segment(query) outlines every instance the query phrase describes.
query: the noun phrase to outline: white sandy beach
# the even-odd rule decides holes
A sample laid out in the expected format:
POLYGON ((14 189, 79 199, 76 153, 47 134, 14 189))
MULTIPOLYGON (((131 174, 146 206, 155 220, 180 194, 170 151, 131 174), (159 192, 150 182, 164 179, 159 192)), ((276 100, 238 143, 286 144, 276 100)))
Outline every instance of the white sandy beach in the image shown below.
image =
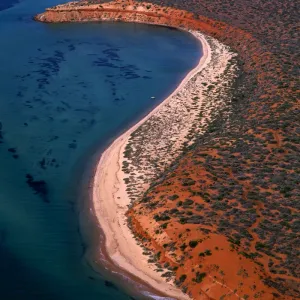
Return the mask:
MULTIPOLYGON (((206 37, 198 31, 190 31, 202 44, 203 54, 195 68, 189 72, 172 94, 140 121, 114 141, 102 155, 96 169, 93 184, 92 200, 94 207, 94 211, 106 238, 105 243, 106 252, 117 266, 133 275, 164 294, 176 299, 191 299, 170 281, 166 281, 156 269, 155 264, 148 263, 148 256, 143 254, 143 249, 137 242, 127 224, 126 213, 129 205, 144 193, 153 179, 179 155, 184 143, 192 143, 195 135, 203 133, 219 108, 226 105, 224 95, 227 91, 227 80, 222 79, 229 67, 233 75, 235 66, 228 64, 234 55, 228 47, 211 38, 206 37), (133 156, 129 159, 124 156, 125 147, 131 143, 133 156), (130 165, 130 170, 126 174, 122 168, 124 160, 130 165), (152 161, 153 156, 163 166, 159 170, 156 163, 152 161), (213 84, 218 86, 217 92, 210 88, 213 84), (124 178, 128 179, 130 173, 131 183, 125 183, 124 178), (138 128, 139 132, 133 136, 131 134, 138 128)), ((152 234, 156 230, 150 226, 149 233, 154 239, 159 238, 152 234)), ((232 75, 226 74, 229 79, 232 75)))
POLYGON ((174 92, 143 119, 114 141, 102 155, 94 176, 93 189, 93 202, 96 215, 97 218, 106 238, 105 246, 108 254, 112 259, 116 265, 141 279, 156 289, 176 299, 190 299, 187 295, 183 294, 180 289, 176 288, 172 283, 168 283, 155 271, 155 267, 147 262, 148 257, 142 254, 143 250, 137 243, 128 227, 125 214, 128 209, 130 201, 126 191, 126 185, 123 179, 125 174, 122 170, 123 154, 126 144, 132 132, 153 115, 160 110, 162 106, 166 105, 175 93, 181 90, 183 86, 187 84, 195 74, 201 71, 206 65, 210 56, 210 48, 203 36, 196 32, 191 32, 202 44, 203 50, 203 54, 197 66, 187 75, 174 92))
POLYGON ((130 273, 164 294, 176 299, 189 299, 189 296, 185 294, 170 281, 166 281, 156 269, 156 265, 148 263, 148 257, 143 254, 143 248, 139 246, 127 224, 126 213, 133 199, 138 199, 148 187, 148 183, 155 178, 157 172, 163 171, 151 161, 151 157, 155 157, 159 162, 163 162, 163 167, 167 167, 180 152, 184 142, 192 143, 189 135, 204 132, 215 111, 224 104, 221 89, 223 84, 226 90, 226 81, 220 79, 224 73, 230 60, 234 56, 228 47, 211 38, 209 42, 199 31, 190 31, 202 43, 203 54, 195 68, 189 72, 172 94, 140 121, 114 141, 102 155, 95 172, 92 197, 95 213, 105 237, 105 246, 107 253, 116 265, 130 273), (134 179, 131 183, 132 189, 131 195, 126 191, 130 185, 125 183, 124 178, 129 178, 122 168, 124 160, 131 166, 130 174, 135 174, 134 179), (124 150, 130 139, 132 149, 134 157, 129 159, 124 157, 124 150), (218 84, 219 89, 217 93, 212 91, 207 92, 210 84, 218 84), (130 135, 137 129, 141 130, 134 138, 130 135), (135 150, 142 155, 136 159, 135 150), (135 197, 131 197, 134 192, 135 197))

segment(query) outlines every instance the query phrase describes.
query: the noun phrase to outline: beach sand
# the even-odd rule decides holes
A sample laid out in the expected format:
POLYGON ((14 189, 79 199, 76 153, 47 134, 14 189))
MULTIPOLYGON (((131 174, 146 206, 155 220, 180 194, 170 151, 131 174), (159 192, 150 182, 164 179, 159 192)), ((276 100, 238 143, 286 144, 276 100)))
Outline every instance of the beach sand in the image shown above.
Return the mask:
MULTIPOLYGON (((148 263, 148 257, 143 254, 143 249, 137 242, 128 226, 127 221, 126 213, 131 202, 131 200, 126 190, 127 186, 124 181, 126 175, 122 169, 125 148, 132 133, 153 116, 157 114, 164 108, 169 107, 170 101, 191 82, 192 79, 207 66, 211 59, 211 49, 205 37, 201 33, 194 31, 190 32, 202 43, 203 54, 197 66, 189 72, 172 94, 140 121, 119 137, 112 143, 102 155, 96 169, 93 184, 92 201, 93 199, 94 210, 100 226, 105 236, 105 246, 107 253, 112 260, 119 268, 123 269, 137 277, 151 286, 155 289, 175 299, 189 299, 189 296, 185 294, 170 281, 167 282, 156 269, 155 265, 148 263)), ((187 132, 182 129, 182 141, 187 132)), ((192 84, 189 88, 195 88, 192 84)))

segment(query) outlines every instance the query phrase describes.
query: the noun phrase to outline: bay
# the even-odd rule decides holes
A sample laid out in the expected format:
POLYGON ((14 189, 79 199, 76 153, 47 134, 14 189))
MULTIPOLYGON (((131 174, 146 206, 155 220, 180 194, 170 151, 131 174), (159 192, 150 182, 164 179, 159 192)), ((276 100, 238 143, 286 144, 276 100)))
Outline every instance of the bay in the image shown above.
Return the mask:
POLYGON ((23 0, 18 2, 6 0, 6 6, 0 6, 0 180, 0 299, 29 299, 129 299, 128 295, 94 271, 85 259, 86 246, 81 235, 78 202, 85 200, 76 196, 78 185, 91 157, 165 98, 198 62, 201 51, 199 44, 191 35, 174 29, 145 25, 113 23, 67 24, 45 24, 34 22, 32 16, 50 6, 58 4, 58 0, 23 0))

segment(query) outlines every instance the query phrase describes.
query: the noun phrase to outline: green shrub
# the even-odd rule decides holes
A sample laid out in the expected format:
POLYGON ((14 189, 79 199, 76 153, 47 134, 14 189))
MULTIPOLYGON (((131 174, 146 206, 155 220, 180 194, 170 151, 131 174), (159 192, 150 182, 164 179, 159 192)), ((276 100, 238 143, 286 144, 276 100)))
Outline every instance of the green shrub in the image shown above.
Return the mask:
POLYGON ((198 241, 194 240, 193 240, 189 242, 189 246, 192 248, 194 248, 198 245, 198 241))

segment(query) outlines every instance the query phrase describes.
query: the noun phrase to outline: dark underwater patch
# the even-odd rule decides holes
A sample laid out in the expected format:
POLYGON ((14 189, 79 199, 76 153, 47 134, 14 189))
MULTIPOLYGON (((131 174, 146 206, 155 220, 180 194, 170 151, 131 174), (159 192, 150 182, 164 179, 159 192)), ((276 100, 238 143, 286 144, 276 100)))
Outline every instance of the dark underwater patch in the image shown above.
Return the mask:
MULTIPOLYGON (((45 86, 49 84, 49 78, 53 76, 57 75, 60 70, 60 64, 65 61, 65 57, 63 52, 58 50, 55 50, 52 56, 49 56, 45 58, 42 58, 36 57, 35 60, 40 62, 36 63, 39 67, 39 69, 33 72, 36 73, 41 76, 36 80, 38 83, 38 88, 43 90, 45 86)), ((35 63, 33 59, 33 58, 29 61, 30 65, 31 63, 35 63)))
POLYGON ((27 174, 26 177, 27 178, 26 182, 30 188, 35 192, 33 193, 41 197, 42 200, 47 203, 50 203, 48 196, 48 188, 47 183, 43 180, 34 180, 33 176, 29 174, 27 174))
POLYGON ((19 90, 16 96, 19 98, 25 97, 24 96, 24 94, 20 91, 19 90))
POLYGON ((105 280, 105 286, 113 289, 118 290, 118 288, 111 282, 107 280, 105 280))
POLYGON ((72 143, 69 143, 69 148, 72 149, 76 149, 77 148, 77 144, 76 139, 75 141, 74 139, 72 143))
POLYGON ((9 147, 8 152, 12 153, 12 157, 15 159, 19 158, 19 155, 17 153, 17 149, 15 148, 10 148, 9 147))
POLYGON ((3 136, 2 129, 3 125, 2 127, 2 122, 0 122, 0 144, 3 143, 3 136))
POLYGON ((119 67, 114 64, 110 62, 109 61, 107 58, 99 58, 93 62, 93 66, 102 67, 117 68, 119 67))
POLYGON ((71 107, 69 104, 64 101, 61 101, 62 104, 66 106, 66 107, 70 109, 71 107))
POLYGON ((45 170, 46 168, 46 161, 44 157, 39 163, 40 167, 45 170))
POLYGON ((116 61, 121 61, 119 56, 116 52, 120 50, 116 48, 111 48, 113 49, 107 49, 101 52, 104 54, 111 60, 116 61))
POLYGON ((73 51, 77 49, 76 48, 73 44, 69 44, 71 45, 68 45, 68 49, 69 51, 73 51))
POLYGON ((47 141, 50 142, 57 140, 59 137, 56 135, 52 137, 47 141))

